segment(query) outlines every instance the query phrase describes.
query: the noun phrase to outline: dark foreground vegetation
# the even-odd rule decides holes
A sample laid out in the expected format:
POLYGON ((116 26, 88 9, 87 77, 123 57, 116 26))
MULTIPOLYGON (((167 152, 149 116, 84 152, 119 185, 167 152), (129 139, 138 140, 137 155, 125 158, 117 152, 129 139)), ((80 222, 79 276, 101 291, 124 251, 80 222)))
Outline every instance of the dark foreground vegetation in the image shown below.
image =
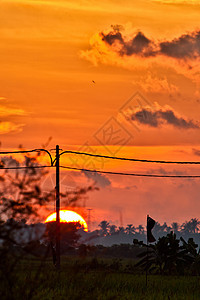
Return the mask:
POLYGON ((200 299, 200 258, 197 244, 191 239, 187 241, 181 239, 177 239, 175 233, 170 233, 165 237, 159 238, 158 242, 148 247, 148 255, 147 252, 147 246, 142 242, 135 240, 133 245, 126 244, 118 245, 113 245, 112 247, 81 245, 74 247, 65 244, 62 250, 66 253, 61 256, 61 267, 58 271, 53 262, 51 248, 49 245, 42 245, 36 242, 20 247, 11 247, 7 245, 4 252, 4 261, 1 260, 0 281, 0 299, 29 299, 101 299, 181 299, 200 299), (146 284, 146 270, 148 275, 146 284))
POLYGON ((62 257, 61 264, 62 264, 60 272, 56 271, 51 262, 48 258, 41 266, 39 261, 29 257, 21 262, 14 271, 10 282, 11 286, 5 281, 0 281, 1 299, 65 299, 97 299, 101 300, 106 299, 139 299, 137 300, 146 299, 200 299, 200 280, 199 276, 171 276, 149 275, 147 287, 145 275, 141 273, 136 274, 133 267, 133 261, 126 260, 94 258, 85 259, 74 257, 62 257))

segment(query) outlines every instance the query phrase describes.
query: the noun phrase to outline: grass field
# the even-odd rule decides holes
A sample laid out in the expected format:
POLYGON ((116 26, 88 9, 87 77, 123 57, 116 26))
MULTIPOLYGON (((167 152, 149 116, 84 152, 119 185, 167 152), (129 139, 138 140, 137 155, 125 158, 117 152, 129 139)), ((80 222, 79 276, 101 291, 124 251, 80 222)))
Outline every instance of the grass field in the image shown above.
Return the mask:
POLYGON ((178 276, 164 276, 148 275, 148 285, 146 286, 145 274, 138 275, 134 272, 134 268, 131 261, 126 260, 122 261, 110 259, 87 259, 63 258, 60 272, 56 271, 50 260, 46 261, 38 271, 39 261, 35 260, 23 260, 13 273, 10 282, 11 286, 1 281, 1 290, 2 294, 1 299, 49 299, 84 299, 97 299, 101 300, 108 299, 129 299, 133 300, 152 299, 178 299, 182 300, 187 299, 200 299, 200 278, 195 276, 178 276))

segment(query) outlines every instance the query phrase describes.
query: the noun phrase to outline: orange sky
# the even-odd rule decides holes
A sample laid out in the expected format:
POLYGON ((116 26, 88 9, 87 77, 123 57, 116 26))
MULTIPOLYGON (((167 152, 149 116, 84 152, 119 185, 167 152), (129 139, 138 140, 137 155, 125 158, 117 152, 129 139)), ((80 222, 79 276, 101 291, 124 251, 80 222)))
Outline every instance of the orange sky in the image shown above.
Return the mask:
MULTIPOLYGON (((200 11, 200 1, 132 1, 71 1, 1 0, 0 5, 0 63, 1 67, 0 80, 0 138, 2 150, 15 148, 21 143, 27 148, 41 147, 51 135, 50 149, 58 144, 64 149, 83 149, 109 155, 155 159, 186 160, 198 160, 200 155, 199 125, 200 95, 199 65, 200 43, 198 33, 200 29, 199 15, 200 11), (111 129, 119 130, 115 141, 103 135, 110 125, 111 129), (131 41, 138 36, 147 42, 148 47, 142 48, 141 40, 131 46, 131 41), (140 119, 142 110, 147 110, 152 118, 140 119), (123 107, 129 99, 136 94, 131 101, 131 105, 123 107), (112 37, 118 33, 123 40, 112 37), (118 32, 112 25, 120 25, 118 32), (172 121, 170 113, 175 117, 172 121), (163 42, 166 49, 162 50, 163 42)), ((149 213, 159 220, 170 222, 176 219, 181 222, 192 217, 198 217, 198 197, 199 187, 198 180, 186 181, 124 178, 107 176, 107 185, 102 184, 101 190, 90 195, 87 205, 94 209, 93 214, 100 219, 106 218, 115 221, 122 222, 144 223, 145 215, 149 213)), ((175 167, 134 165, 118 163, 103 163, 94 161, 89 166, 120 171, 161 172, 173 172, 198 173, 197 167, 179 169, 175 167)), ((75 177, 76 184, 86 184, 94 180, 83 174, 75 177)), ((72 163, 66 158, 62 158, 65 164, 72 163)), ((79 164, 85 164, 80 158, 79 164)), ((74 172, 68 174, 73 177, 74 172)))

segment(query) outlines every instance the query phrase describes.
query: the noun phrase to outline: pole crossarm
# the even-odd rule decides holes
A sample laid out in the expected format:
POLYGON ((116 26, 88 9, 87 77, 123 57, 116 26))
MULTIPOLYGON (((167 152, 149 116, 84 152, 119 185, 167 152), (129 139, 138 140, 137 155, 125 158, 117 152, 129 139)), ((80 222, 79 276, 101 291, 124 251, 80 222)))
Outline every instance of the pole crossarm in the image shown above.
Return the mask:
POLYGON ((15 154, 31 153, 34 152, 46 152, 48 155, 50 159, 51 165, 52 167, 53 165, 53 159, 51 154, 48 150, 41 148, 38 149, 26 150, 7 151, 0 151, 0 155, 15 154))

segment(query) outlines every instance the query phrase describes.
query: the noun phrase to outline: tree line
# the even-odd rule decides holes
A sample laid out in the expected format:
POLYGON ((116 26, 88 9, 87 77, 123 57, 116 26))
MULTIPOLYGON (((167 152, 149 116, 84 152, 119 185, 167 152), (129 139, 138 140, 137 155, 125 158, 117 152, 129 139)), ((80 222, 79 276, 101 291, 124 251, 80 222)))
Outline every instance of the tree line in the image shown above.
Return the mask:
MULTIPOLYGON (((104 240, 112 238, 114 242, 114 236, 116 239, 116 243, 118 240, 120 244, 120 237, 123 241, 127 240, 128 243, 132 243, 132 239, 136 238, 146 243, 146 227, 142 225, 135 226, 132 224, 128 224, 125 226, 121 226, 117 227, 116 225, 110 224, 108 221, 104 220, 99 223, 97 230, 93 231, 93 233, 96 233, 96 237, 104 237, 104 240)), ((173 222, 170 226, 165 222, 162 224, 156 222, 152 232, 155 238, 157 239, 160 237, 165 236, 171 232, 175 233, 178 238, 182 237, 186 239, 192 238, 199 244, 200 221, 196 218, 192 218, 191 220, 183 222, 181 225, 177 222, 173 222)))

